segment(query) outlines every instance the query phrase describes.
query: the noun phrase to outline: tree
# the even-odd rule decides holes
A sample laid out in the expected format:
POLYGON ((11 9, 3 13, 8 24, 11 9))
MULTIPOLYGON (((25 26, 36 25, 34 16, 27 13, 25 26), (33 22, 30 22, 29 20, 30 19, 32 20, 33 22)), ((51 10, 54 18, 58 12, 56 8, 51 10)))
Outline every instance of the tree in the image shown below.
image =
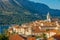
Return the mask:
POLYGON ((46 34, 44 32, 43 35, 44 40, 47 40, 46 34))
POLYGON ((5 29, 3 31, 6 36, 8 32, 8 31, 9 30, 5 29))
POLYGON ((36 36, 36 38, 41 38, 41 36, 36 36))
POLYGON ((0 34, 0 40, 8 40, 8 36, 4 35, 5 34, 0 34))

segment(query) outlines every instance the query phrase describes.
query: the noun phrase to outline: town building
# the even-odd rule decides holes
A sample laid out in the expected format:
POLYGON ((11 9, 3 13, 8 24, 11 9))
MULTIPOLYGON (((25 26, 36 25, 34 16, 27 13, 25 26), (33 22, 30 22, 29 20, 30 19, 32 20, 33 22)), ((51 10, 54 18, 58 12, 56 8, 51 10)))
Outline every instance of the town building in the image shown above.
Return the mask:
MULTIPOLYGON (((15 24, 10 27, 9 27, 8 31, 12 34, 15 33, 21 35, 27 36, 32 35, 39 36, 43 34, 41 33, 45 33, 47 37, 48 38, 52 37, 54 35, 58 32, 59 32, 60 25, 58 21, 56 20, 57 21, 53 21, 52 22, 51 17, 49 13, 47 15, 47 19, 45 20, 38 20, 28 23, 23 24, 20 26, 15 24)), ((29 38, 28 37, 28 39, 29 39, 29 38)))

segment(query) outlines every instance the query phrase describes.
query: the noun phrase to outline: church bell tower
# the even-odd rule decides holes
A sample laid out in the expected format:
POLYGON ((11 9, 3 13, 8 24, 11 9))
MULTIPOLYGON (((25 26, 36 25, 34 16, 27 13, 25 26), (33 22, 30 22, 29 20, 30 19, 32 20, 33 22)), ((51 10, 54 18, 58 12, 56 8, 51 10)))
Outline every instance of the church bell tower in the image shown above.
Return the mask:
POLYGON ((51 22, 51 20, 49 12, 47 14, 47 21, 50 22, 51 22))

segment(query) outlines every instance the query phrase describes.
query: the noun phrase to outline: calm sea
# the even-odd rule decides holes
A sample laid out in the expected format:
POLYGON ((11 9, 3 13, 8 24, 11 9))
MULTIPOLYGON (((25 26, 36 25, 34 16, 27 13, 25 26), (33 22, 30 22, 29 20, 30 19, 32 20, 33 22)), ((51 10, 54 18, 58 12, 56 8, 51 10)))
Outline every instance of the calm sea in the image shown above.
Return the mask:
POLYGON ((9 27, 9 25, 0 25, 0 33, 5 33, 3 31, 5 30, 3 29, 8 29, 9 27))

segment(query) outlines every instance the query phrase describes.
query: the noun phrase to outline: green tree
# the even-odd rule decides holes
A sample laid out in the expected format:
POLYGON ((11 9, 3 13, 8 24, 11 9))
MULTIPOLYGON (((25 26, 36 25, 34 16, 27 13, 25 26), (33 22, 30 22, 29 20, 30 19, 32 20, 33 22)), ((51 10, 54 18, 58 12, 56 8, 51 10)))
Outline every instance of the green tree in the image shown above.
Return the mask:
POLYGON ((44 32, 43 35, 44 40, 47 40, 46 34, 44 32))
POLYGON ((41 38, 41 36, 36 36, 36 38, 41 38))
POLYGON ((0 40, 8 40, 8 36, 4 35, 5 34, 0 34, 0 40))
POLYGON ((6 34, 7 36, 8 31, 9 30, 5 29, 3 31, 5 36, 6 34))

